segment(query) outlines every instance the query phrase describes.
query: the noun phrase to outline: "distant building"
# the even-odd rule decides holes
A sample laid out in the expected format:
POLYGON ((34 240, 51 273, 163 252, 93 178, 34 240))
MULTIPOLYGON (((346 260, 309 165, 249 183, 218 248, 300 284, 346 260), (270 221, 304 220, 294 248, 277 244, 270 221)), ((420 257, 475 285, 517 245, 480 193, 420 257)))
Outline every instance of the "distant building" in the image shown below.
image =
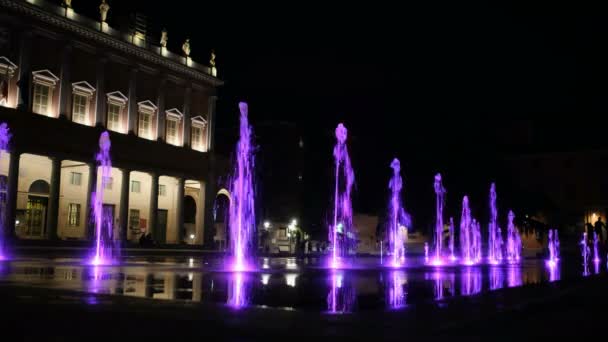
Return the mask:
POLYGON ((19 239, 66 239, 85 240, 91 238, 90 211, 91 193, 102 182, 93 161, 100 133, 108 129, 112 143, 113 170, 104 190, 104 205, 121 231, 119 239, 136 242, 143 232, 150 232, 158 243, 175 243, 203 244, 213 241, 212 208, 215 197, 213 141, 216 89, 221 84, 215 68, 198 64, 188 57, 170 52, 146 33, 144 20, 138 16, 131 33, 119 32, 105 23, 84 17, 67 8, 56 6, 41 0, 31 1, 0 0, 0 121, 8 123, 13 134, 10 153, 3 153, 0 173, 7 183, 7 225, 19 239))

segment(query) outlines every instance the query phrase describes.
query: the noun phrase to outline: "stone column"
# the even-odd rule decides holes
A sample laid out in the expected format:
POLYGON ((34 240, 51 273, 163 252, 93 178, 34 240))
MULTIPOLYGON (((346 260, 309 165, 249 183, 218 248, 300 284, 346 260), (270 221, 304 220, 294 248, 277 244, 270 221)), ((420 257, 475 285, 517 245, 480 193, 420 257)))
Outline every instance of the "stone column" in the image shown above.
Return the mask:
POLYGON ((31 85, 31 68, 30 64, 31 58, 31 48, 32 32, 28 31, 24 31, 21 35, 19 53, 19 72, 17 94, 17 109, 29 111, 30 107, 31 85))
POLYGON ((191 133, 191 106, 192 88, 190 84, 185 88, 184 96, 183 115, 184 115, 183 132, 183 146, 190 147, 191 133))
POLYGON ((158 90, 157 105, 158 110, 157 111, 157 141, 165 141, 165 121, 166 117, 165 110, 165 96, 167 77, 166 75, 162 75, 160 81, 158 90))
POLYGON ((96 125, 98 126, 105 127, 107 123, 107 111, 106 107, 107 103, 105 88, 105 68, 107 61, 107 57, 102 57, 98 59, 96 67, 96 125))
POLYGON ((155 173, 150 174, 151 178, 150 201, 150 209, 148 223, 149 221, 149 228, 155 241, 158 243, 165 243, 165 241, 159 241, 158 238, 160 234, 157 230, 158 228, 156 224, 157 220, 158 202, 158 198, 159 176, 155 173))
POLYGON ((195 229, 195 239, 194 244, 199 245, 203 245, 204 239, 205 210, 206 206, 206 183, 203 181, 199 181, 200 187, 198 198, 199 196, 198 203, 199 207, 198 207, 196 212, 195 229))
POLYGON ((67 43, 63 50, 60 70, 59 91, 60 92, 59 99, 59 118, 71 120, 72 112, 70 108, 70 96, 72 92, 70 81, 70 70, 71 62, 70 58, 72 54, 72 46, 67 43))
POLYGON ((135 134, 136 136, 138 110, 137 107, 137 75, 138 69, 134 66, 130 71, 130 76, 128 96, 128 127, 127 132, 130 134, 135 134))
POLYGON ((61 159, 56 157, 52 158, 50 191, 49 194, 47 215, 46 219, 47 233, 47 238, 50 240, 54 240, 58 239, 57 229, 58 223, 60 189, 61 173, 61 159))
POLYGON ((130 187, 130 170, 125 169, 121 169, 122 176, 121 191, 120 201, 119 222, 120 227, 121 231, 121 237, 122 241, 127 241, 128 234, 127 233, 129 228, 128 225, 129 201, 130 187))
POLYGON ((6 206, 7 212, 6 219, 7 221, 5 226, 7 231, 9 235, 14 237, 16 234, 15 227, 17 204, 18 185, 19 169, 21 153, 19 151, 13 150, 10 155, 9 169, 8 173, 7 196, 7 202, 6 206))
POLYGON ((88 165, 89 171, 89 175, 87 185, 87 197, 85 209, 85 218, 86 222, 85 226, 86 231, 86 235, 89 240, 93 240, 95 238, 95 234, 93 214, 91 210, 92 207, 93 197, 92 198, 93 192, 97 192, 97 165, 94 163, 90 163, 86 165, 88 165))
POLYGON ((213 151, 214 147, 214 141, 215 123, 216 107, 216 103, 217 97, 214 92, 213 94, 209 96, 208 100, 207 131, 207 148, 208 152, 213 151))
POLYGON ((184 220, 184 198, 185 182, 184 178, 178 178, 177 204, 176 209, 177 207, 176 217, 177 215, 177 244, 181 244, 183 242, 185 233, 184 220))

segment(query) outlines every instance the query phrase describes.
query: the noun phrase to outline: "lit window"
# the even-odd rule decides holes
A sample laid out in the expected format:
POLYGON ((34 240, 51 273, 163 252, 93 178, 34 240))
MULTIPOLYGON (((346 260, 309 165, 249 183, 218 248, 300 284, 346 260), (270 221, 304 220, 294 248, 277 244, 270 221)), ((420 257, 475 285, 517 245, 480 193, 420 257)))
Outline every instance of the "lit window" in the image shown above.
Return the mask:
POLYGON ((178 123, 176 120, 168 119, 167 121, 166 134, 166 138, 167 142, 171 144, 176 145, 178 144, 177 137, 177 127, 178 123))
POLYGON ((105 177, 103 178, 104 184, 104 189, 108 190, 112 190, 113 186, 113 177, 105 177))
POLYGON ((7 106, 8 100, 8 81, 0 78, 0 106, 7 106))
POLYGON ((142 192, 141 191, 141 183, 138 181, 131 181, 131 192, 138 193, 142 192))
POLYGON ((74 94, 73 99, 73 121, 82 124, 86 124, 86 117, 88 104, 88 100, 86 96, 81 95, 77 94, 74 94))
POLYGON ((71 172, 70 175, 70 184, 73 185, 80 186, 82 181, 82 173, 75 172, 71 172))
POLYGON ((202 137, 202 127, 198 126, 193 126, 192 129, 192 147, 196 149, 201 149, 203 144, 202 137))
POLYGON ((141 137, 148 138, 148 140, 151 136, 151 117, 152 117, 151 113, 143 112, 139 112, 138 134, 141 137))
POLYGON ((161 196, 166 196, 166 185, 160 184, 159 183, 158 191, 158 195, 161 196))
POLYGON ((79 204, 74 203, 70 203, 68 207, 68 226, 71 227, 77 227, 80 225, 80 221, 81 205, 79 204))
POLYGON ((136 209, 132 209, 130 210, 129 219, 129 228, 135 232, 133 233, 139 233, 140 227, 139 229, 140 223, 140 211, 136 209))
POLYGON ((109 103, 108 106, 108 110, 107 127, 108 129, 116 132, 120 132, 121 130, 120 117, 121 108, 118 104, 109 103))
POLYGON ((50 86, 48 86, 36 83, 34 86, 34 91, 33 112, 39 114, 48 115, 49 104, 50 100, 50 86))

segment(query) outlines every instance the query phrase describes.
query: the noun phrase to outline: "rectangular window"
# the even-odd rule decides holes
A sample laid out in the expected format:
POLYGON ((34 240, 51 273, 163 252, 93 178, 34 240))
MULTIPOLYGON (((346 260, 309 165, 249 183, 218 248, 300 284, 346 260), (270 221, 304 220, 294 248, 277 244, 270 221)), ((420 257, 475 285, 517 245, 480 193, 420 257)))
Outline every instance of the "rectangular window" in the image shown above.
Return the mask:
POLYGON ((71 203, 68 206, 68 227, 77 227, 81 224, 80 223, 81 204, 71 203))
POLYGON ((139 112, 138 134, 138 136, 149 139, 151 136, 151 116, 153 116, 149 113, 143 112, 139 112))
POLYGON ((137 209, 131 209, 129 213, 129 228, 135 232, 133 233, 139 233, 140 215, 140 211, 137 209))
POLYGON ((138 193, 142 192, 141 191, 141 183, 138 181, 131 181, 131 192, 138 193))
POLYGON ((107 190, 112 190, 113 186, 113 177, 104 177, 104 189, 107 190))
POLYGON ((158 195, 161 196, 166 196, 166 185, 160 184, 159 183, 158 191, 158 195))
POLYGON ((202 149, 202 128, 197 126, 192 126, 192 147, 200 149, 201 147, 202 149))
POLYGON ((87 111, 88 101, 87 97, 82 95, 74 94, 73 97, 73 114, 72 112, 73 121, 82 124, 86 124, 86 117, 87 111))
POLYGON ((71 172, 70 175, 70 184, 73 185, 79 186, 81 185, 82 177, 82 173, 75 172, 71 172))
POLYGON ((175 145, 177 145, 177 121, 175 120, 168 119, 166 122, 167 125, 166 130, 166 139, 168 143, 175 145))
POLYGON ((34 112, 39 114, 48 115, 48 111, 50 98, 50 88, 51 87, 36 83, 34 86, 33 111, 34 112))
POLYGON ((121 107, 118 105, 112 103, 108 103, 108 109, 107 128, 112 131, 121 132, 120 115, 121 107))

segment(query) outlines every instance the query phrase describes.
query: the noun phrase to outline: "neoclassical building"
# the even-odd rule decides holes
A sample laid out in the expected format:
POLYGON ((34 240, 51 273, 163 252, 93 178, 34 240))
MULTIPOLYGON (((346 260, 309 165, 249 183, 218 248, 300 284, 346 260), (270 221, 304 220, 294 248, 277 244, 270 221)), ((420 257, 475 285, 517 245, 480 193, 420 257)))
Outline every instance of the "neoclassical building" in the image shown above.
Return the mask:
POLYGON ((190 57, 190 42, 185 43, 180 55, 166 49, 166 34, 155 38, 139 31, 119 32, 106 22, 112 15, 98 2, 86 1, 92 6, 99 6, 101 16, 96 20, 80 15, 67 5, 57 6, 41 0, 0 0, 0 121, 8 124, 12 135, 9 151, 1 151, 0 184, 5 184, 6 228, 19 239, 86 240, 91 238, 90 216, 91 193, 101 185, 95 160, 99 136, 105 130, 110 132, 113 168, 104 190, 104 207, 111 212, 124 240, 137 241, 143 232, 150 232, 157 242, 169 244, 187 243, 199 245, 213 240, 211 207, 215 196, 213 142, 216 89, 223 84, 218 78, 213 55, 208 66, 194 62, 190 57))

